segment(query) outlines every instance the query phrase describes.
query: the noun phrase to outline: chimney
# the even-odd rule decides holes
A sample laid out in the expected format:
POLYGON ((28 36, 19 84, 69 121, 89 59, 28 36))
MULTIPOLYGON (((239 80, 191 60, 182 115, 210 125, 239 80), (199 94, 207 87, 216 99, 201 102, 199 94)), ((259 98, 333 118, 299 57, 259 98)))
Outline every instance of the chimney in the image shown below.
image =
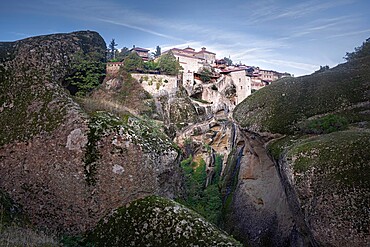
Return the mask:
POLYGON ((133 45, 133 48, 135 48, 135 45, 133 45))
POLYGON ((202 51, 206 51, 206 48, 204 47, 201 48, 202 51))

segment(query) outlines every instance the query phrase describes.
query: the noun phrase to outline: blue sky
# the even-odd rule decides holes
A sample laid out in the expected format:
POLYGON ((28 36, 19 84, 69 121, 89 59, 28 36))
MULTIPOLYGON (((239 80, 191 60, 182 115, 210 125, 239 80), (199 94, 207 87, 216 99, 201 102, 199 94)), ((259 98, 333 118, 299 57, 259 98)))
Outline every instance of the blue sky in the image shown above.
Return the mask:
POLYGON ((209 50, 217 53, 217 58, 230 57, 234 61, 282 72, 290 72, 296 76, 313 73, 321 65, 328 65, 332 67, 339 63, 344 62, 343 57, 347 51, 352 51, 370 36, 370 0, 310 0, 306 1, 284 0, 227 0, 222 1, 210 0, 190 0, 186 1, 166 0, 134 0, 109 0, 105 1, 95 0, 20 0, 14 1, 0 0, 0 41, 12 41, 36 35, 83 30, 93 30, 99 32, 107 43, 114 37, 119 48, 137 46, 154 50, 157 45, 162 46, 162 51, 173 47, 183 48, 189 46, 198 49, 204 46, 209 50))

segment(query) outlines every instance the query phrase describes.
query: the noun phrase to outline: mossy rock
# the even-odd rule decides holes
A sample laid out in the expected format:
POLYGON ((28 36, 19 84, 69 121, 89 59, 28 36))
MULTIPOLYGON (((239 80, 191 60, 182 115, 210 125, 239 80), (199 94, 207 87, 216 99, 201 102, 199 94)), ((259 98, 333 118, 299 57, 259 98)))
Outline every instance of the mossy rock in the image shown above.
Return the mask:
POLYGON ((86 53, 92 53, 100 55, 91 59, 91 62, 99 61, 105 57, 105 43, 102 37, 98 33, 89 31, 84 31, 67 34, 54 34, 29 38, 14 42, 0 42, 0 124, 2 127, 0 130, 0 146, 16 141, 27 141, 37 135, 42 134, 49 133, 57 129, 64 122, 68 109, 72 107, 69 97, 64 90, 62 86, 64 78, 68 76, 73 64, 72 59, 77 52, 82 50, 86 53))
POLYGON ((242 126, 258 132, 268 132, 286 134, 291 134, 300 131, 301 127, 306 125, 305 121, 312 121, 312 118, 320 118, 325 115, 334 114, 351 124, 370 121, 370 93, 370 67, 362 65, 370 63, 370 56, 368 56, 360 62, 343 64, 325 72, 296 78, 284 78, 256 92, 250 96, 235 108, 233 116, 242 126))
POLYGON ((286 159, 291 161, 293 172, 302 175, 312 169, 321 170, 327 175, 326 178, 332 182, 329 183, 337 183, 351 187, 355 186, 359 186, 370 190, 370 132, 366 131, 341 131, 325 135, 317 136, 287 137, 279 140, 273 143, 268 146, 269 150, 273 153, 275 159, 280 157, 285 151, 286 159))
POLYGON ((370 240, 368 236, 370 224, 369 214, 370 196, 370 132, 366 130, 351 130, 336 132, 324 135, 314 136, 288 136, 268 145, 269 151, 279 164, 279 169, 288 180, 289 185, 285 184, 286 187, 292 187, 295 192, 288 195, 291 200, 296 193, 296 199, 305 221, 311 228, 316 241, 322 246, 339 246, 346 241, 362 246, 365 242, 370 240))
POLYGON ((210 223, 209 223, 197 214, 189 209, 171 200, 162 198, 157 196, 151 196, 135 201, 126 207, 122 207, 116 210, 110 215, 100 221, 98 225, 87 237, 88 242, 92 243, 96 246, 161 246, 243 246, 210 223))

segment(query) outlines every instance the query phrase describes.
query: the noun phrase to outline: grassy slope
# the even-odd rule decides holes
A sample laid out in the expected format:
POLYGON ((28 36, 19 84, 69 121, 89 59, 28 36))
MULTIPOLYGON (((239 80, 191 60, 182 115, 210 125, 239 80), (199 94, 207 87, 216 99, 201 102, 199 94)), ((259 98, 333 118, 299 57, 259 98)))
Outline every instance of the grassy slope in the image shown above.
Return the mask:
POLYGON ((257 131, 266 131, 274 133, 290 134, 299 129, 300 122, 305 122, 308 118, 323 114, 334 113, 344 116, 350 122, 370 121, 370 114, 364 114, 364 111, 370 110, 370 105, 364 102, 369 102, 370 98, 369 92, 370 88, 370 56, 355 63, 349 63, 340 65, 335 68, 325 72, 296 78, 285 78, 273 84, 258 91, 237 106, 234 112, 234 117, 242 126, 251 128, 257 131))

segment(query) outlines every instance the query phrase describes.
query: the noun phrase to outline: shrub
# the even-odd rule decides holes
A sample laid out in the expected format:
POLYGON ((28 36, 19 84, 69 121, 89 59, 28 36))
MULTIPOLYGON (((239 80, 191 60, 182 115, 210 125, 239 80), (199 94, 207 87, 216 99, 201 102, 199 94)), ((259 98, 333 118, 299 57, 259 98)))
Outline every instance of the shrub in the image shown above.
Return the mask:
POLYGON ((123 67, 125 71, 130 72, 144 71, 144 63, 142 59, 136 52, 132 52, 126 57, 123 63, 123 67))
POLYGON ((97 59, 98 55, 95 53, 85 54, 81 51, 75 54, 72 62, 71 71, 68 76, 64 79, 64 83, 65 87, 69 90, 72 95, 83 96, 90 92, 94 89, 101 84, 105 74, 105 64, 97 59))
POLYGON ((208 67, 204 67, 200 69, 199 69, 198 73, 199 73, 201 81, 204 82, 209 82, 211 79, 212 74, 213 74, 211 69, 207 68, 208 67))
POLYGON ((302 129, 304 133, 311 134, 324 134, 338 131, 347 129, 348 127, 348 122, 346 118, 336 115, 333 114, 309 121, 305 124, 304 124, 302 129))

